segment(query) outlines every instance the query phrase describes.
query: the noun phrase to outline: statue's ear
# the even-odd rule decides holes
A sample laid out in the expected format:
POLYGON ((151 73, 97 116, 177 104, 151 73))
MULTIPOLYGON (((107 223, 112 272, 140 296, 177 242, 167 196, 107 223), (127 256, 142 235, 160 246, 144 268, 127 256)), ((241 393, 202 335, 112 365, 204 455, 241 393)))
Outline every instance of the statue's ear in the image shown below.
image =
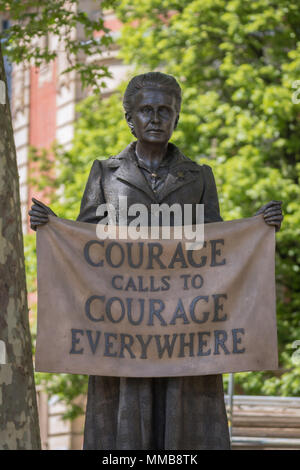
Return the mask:
POLYGON ((174 131, 176 129, 178 124, 179 118, 179 114, 178 114, 175 120, 174 127, 174 131))
POLYGON ((125 114, 125 118, 130 129, 132 134, 135 136, 134 126, 133 124, 132 117, 130 113, 126 112, 125 114))

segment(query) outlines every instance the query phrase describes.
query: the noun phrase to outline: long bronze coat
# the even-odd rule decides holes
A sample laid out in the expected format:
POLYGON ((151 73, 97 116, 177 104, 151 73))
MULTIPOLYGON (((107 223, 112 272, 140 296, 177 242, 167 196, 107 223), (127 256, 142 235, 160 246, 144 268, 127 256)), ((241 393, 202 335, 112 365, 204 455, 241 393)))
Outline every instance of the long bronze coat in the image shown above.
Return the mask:
MULTIPOLYGON (((89 381, 84 440, 84 449, 123 450, 145 449, 172 450, 228 449, 230 444, 221 375, 153 378, 129 378, 90 376, 89 381)), ((138 163, 133 142, 119 154, 104 161, 94 161, 83 196, 78 220, 91 223, 97 223, 96 209, 99 204, 110 203, 118 210, 119 196, 126 196, 128 205, 135 203, 143 203, 150 209, 151 204, 193 204, 204 203, 205 223, 221 221, 217 192, 211 167, 204 165, 198 165, 182 154, 177 147, 169 143, 167 155, 162 163, 167 169, 165 181, 155 189, 151 187, 138 163)))

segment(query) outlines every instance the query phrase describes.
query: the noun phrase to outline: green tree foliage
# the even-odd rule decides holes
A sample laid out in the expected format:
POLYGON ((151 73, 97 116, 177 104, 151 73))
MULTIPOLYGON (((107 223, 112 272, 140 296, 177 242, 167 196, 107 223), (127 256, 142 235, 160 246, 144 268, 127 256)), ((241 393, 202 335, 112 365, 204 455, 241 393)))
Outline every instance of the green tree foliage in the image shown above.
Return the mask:
POLYGON ((94 0, 96 15, 88 15, 84 8, 86 3, 79 0, 0 0, 0 12, 7 13, 12 24, 9 29, 4 30, 0 35, 0 39, 5 39, 3 53, 14 63, 33 63, 37 66, 50 62, 56 58, 58 50, 65 50, 67 54, 68 66, 63 72, 76 71, 83 86, 91 86, 97 89, 105 84, 100 80, 110 75, 107 67, 96 62, 88 63, 85 58, 94 54, 100 54, 112 44, 112 39, 109 29, 105 27, 101 13, 103 9, 113 6, 116 0, 94 0), (59 41, 59 47, 55 49, 49 47, 47 39, 49 34, 55 35, 59 41), (94 36, 95 31, 103 33, 94 36))
MULTIPOLYGON (((124 25, 120 41, 122 58, 141 72, 158 69, 176 76, 183 90, 183 104, 179 125, 172 140, 189 157, 200 163, 207 163, 212 167, 216 178, 222 215, 225 220, 252 216, 260 206, 272 199, 282 200, 285 217, 281 231, 277 235, 276 266, 278 335, 281 372, 236 373, 239 390, 244 393, 267 394, 300 395, 300 368, 293 359, 293 342, 300 338, 300 275, 299 271, 300 247, 298 241, 300 233, 300 193, 299 184, 300 162, 300 105, 295 81, 300 79, 300 13, 298 0, 179 0, 121 0, 116 12, 124 25)), ((80 105, 73 150, 66 152, 58 152, 58 186, 64 189, 64 196, 53 207, 61 217, 75 218, 79 210, 79 203, 92 161, 96 158, 105 158, 120 151, 132 138, 126 127, 119 92, 103 102, 93 96, 80 105)))

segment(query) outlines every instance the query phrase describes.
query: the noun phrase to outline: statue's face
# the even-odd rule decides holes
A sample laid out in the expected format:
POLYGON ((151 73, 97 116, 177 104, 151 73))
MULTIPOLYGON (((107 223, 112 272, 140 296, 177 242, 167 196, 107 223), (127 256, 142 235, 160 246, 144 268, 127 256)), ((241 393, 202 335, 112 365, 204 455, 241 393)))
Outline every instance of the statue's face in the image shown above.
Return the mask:
POLYGON ((133 97, 133 102, 132 111, 125 116, 128 122, 133 128, 138 141, 145 143, 160 144, 162 145, 168 142, 177 124, 179 116, 176 110, 176 99, 173 95, 158 89, 150 89, 144 88, 133 97))

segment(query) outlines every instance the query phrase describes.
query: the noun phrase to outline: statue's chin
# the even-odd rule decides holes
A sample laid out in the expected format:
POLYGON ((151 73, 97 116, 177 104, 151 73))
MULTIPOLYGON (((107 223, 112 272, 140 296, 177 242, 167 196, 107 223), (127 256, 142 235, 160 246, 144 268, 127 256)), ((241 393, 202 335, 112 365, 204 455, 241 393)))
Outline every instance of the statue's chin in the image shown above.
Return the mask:
POLYGON ((167 144, 171 136, 167 136, 163 133, 153 132, 149 132, 146 134, 139 138, 137 138, 137 140, 144 143, 145 144, 152 144, 157 143, 155 144, 163 145, 167 144))

